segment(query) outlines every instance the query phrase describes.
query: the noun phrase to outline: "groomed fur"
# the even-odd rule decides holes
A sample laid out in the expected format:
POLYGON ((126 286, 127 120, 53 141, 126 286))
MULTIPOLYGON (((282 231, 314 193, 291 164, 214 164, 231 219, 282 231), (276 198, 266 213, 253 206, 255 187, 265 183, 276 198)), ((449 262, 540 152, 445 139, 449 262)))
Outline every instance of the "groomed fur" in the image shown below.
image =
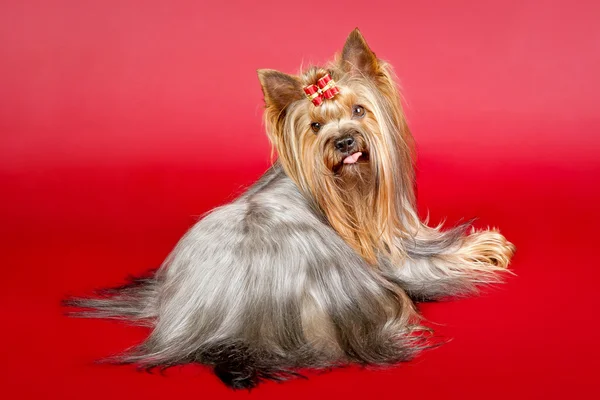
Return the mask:
POLYGON ((350 363, 366 365, 388 365, 409 359, 427 344, 428 331, 421 326, 411 299, 426 300, 473 293, 479 285, 498 282, 513 253, 513 246, 496 231, 468 232, 468 225, 446 231, 429 227, 418 219, 414 204, 411 136, 405 123, 390 67, 376 58, 357 29, 349 37, 339 58, 326 68, 312 67, 297 77, 270 70, 258 71, 265 96, 267 131, 280 159, 257 183, 233 203, 213 210, 187 233, 155 274, 115 289, 102 291, 96 298, 70 299, 66 304, 79 308, 74 316, 123 319, 153 327, 147 341, 114 361, 162 368, 185 363, 200 363, 212 366, 218 377, 232 388, 251 388, 264 379, 279 380, 294 376, 299 368, 327 368, 350 363), (302 96, 302 86, 313 82, 327 72, 336 80, 342 94, 316 108, 302 96), (356 150, 363 154, 360 162, 348 166, 342 161, 346 155, 333 145, 341 137, 353 137, 356 150), (323 128, 317 133, 311 130, 311 123, 317 121, 323 128), (363 116, 353 112, 358 103, 366 110, 363 116))
POLYGON ((91 317, 129 319, 154 325, 153 332, 145 343, 117 361, 136 363, 148 368, 195 362, 213 365, 218 376, 234 387, 251 387, 264 378, 282 379, 289 376, 298 368, 323 368, 354 362, 365 364, 391 364, 410 358, 419 348, 422 330, 411 302, 396 282, 377 273, 341 239, 329 225, 323 222, 279 166, 274 166, 258 183, 239 199, 210 213, 186 234, 168 258, 155 279, 146 279, 124 287, 106 292, 109 298, 71 300, 70 305, 87 308, 80 316, 91 317))

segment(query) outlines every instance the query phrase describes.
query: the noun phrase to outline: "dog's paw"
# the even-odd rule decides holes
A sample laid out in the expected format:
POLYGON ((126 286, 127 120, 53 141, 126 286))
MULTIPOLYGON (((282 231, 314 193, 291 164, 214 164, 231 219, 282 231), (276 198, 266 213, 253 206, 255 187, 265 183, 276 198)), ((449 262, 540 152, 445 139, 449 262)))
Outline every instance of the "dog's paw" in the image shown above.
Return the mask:
POLYGON ((515 251, 515 246, 507 240, 504 236, 494 229, 480 231, 473 231, 467 238, 463 249, 469 253, 472 261, 478 264, 487 264, 500 269, 507 269, 511 259, 515 251))

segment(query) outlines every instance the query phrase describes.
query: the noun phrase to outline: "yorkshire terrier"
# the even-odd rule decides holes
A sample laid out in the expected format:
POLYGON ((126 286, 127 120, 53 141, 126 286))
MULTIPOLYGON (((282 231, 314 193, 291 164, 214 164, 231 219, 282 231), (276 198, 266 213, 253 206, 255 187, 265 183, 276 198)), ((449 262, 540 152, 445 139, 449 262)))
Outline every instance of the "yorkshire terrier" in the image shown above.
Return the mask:
POLYGON ((148 340, 112 361, 159 369, 190 362, 208 365, 225 384, 236 389, 253 387, 264 380, 281 380, 298 375, 298 369, 323 369, 353 363, 370 366, 391 365, 411 358, 429 343, 413 301, 424 301, 474 293, 480 285, 501 282, 515 247, 495 230, 476 231, 467 224, 447 230, 427 226, 417 215, 414 190, 413 141, 402 111, 400 96, 389 64, 377 58, 357 29, 348 37, 341 53, 326 67, 313 66, 296 76, 272 70, 257 71, 264 95, 267 133, 277 155, 277 161, 257 182, 232 203, 214 209, 190 229, 155 273, 121 287, 100 291, 97 297, 69 299, 67 305, 79 308, 75 316, 120 319, 152 327, 148 340))

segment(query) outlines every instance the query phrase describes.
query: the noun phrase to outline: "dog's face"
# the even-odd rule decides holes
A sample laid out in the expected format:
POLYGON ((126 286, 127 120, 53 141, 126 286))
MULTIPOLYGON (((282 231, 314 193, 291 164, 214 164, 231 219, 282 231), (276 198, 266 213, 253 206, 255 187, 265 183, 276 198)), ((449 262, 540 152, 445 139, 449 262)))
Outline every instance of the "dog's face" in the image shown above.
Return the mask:
POLYGON ((305 171, 309 164, 323 175, 335 176, 339 180, 344 181, 356 174, 368 175, 365 171, 370 171, 369 155, 371 136, 380 135, 377 122, 372 111, 373 108, 366 99, 361 98, 348 87, 345 87, 334 102, 327 102, 317 108, 309 102, 305 102, 299 106, 296 114, 295 125, 304 128, 300 134, 299 148, 305 171))
POLYGON ((379 251, 393 252, 391 242, 402 222, 402 203, 413 204, 412 184, 411 137, 405 125, 397 89, 391 77, 390 67, 375 56, 357 29, 350 34, 339 57, 327 67, 310 67, 297 77, 272 70, 260 70, 259 75, 266 103, 265 118, 269 137, 287 174, 295 181, 302 191, 315 201, 323 211, 334 228, 365 258, 374 262, 379 251), (314 105, 302 90, 327 75, 332 78, 339 93, 330 99, 324 99, 320 105, 314 105))

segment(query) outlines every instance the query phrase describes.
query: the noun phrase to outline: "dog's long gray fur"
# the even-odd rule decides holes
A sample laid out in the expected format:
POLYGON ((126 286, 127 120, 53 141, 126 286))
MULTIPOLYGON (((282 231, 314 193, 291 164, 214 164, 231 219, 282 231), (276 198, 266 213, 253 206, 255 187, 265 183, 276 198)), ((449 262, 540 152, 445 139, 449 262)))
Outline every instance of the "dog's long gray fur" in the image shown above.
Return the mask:
MULTIPOLYGON (((376 272, 343 241, 276 163, 253 187, 232 203, 213 210, 187 233, 154 276, 137 281, 130 285, 104 292, 104 297, 69 300, 69 305, 87 309, 76 314, 85 317, 126 319, 153 326, 153 331, 147 341, 131 352, 119 358, 119 362, 133 362, 148 367, 196 362, 213 365, 220 377, 234 387, 252 386, 263 378, 282 379, 300 367, 322 368, 352 362, 367 364, 389 364, 408 359, 419 350, 419 327, 408 317, 413 306, 403 293, 403 286, 410 290, 416 285, 405 273, 394 276, 392 266, 386 268, 390 274, 376 272)), ((453 245, 460 236, 450 230, 447 237, 431 241, 415 241, 412 252, 420 258, 433 256, 453 245)), ((443 281, 444 294, 434 284, 436 295, 451 294, 464 288, 465 280, 446 276, 443 281)), ((422 287, 430 287, 438 278, 415 275, 422 287)))

